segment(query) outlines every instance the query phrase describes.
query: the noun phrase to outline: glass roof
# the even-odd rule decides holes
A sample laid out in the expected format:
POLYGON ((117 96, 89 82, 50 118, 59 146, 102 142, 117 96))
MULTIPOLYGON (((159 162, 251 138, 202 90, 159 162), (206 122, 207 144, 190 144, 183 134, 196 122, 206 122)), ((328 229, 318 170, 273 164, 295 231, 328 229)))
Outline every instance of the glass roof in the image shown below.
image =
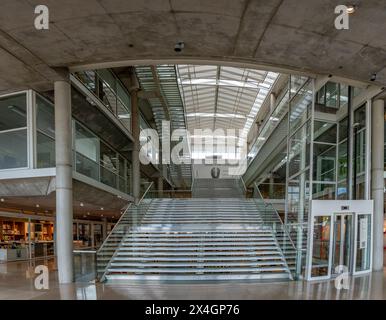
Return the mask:
MULTIPOLYGON (((203 158, 211 155, 196 149, 194 145, 194 140, 200 138, 194 133, 195 129, 224 130, 226 135, 226 129, 234 129, 238 139, 239 145, 243 143, 253 123, 258 112, 279 75, 278 73, 252 69, 223 66, 197 65, 176 65, 179 86, 183 97, 187 126, 191 135, 195 135, 196 139, 192 139, 193 158, 203 158)), ((234 158, 231 154, 222 153, 222 158, 234 158)))

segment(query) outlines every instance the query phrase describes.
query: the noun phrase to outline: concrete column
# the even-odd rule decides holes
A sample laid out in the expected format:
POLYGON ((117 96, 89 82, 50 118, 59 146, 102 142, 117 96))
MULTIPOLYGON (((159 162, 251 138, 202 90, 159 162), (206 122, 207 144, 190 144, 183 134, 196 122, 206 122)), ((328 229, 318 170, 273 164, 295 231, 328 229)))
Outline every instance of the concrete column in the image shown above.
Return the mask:
POLYGON ((276 97, 274 93, 271 93, 270 96, 270 110, 271 112, 274 108, 276 104, 276 97))
POLYGON ((138 99, 137 90, 133 89, 131 92, 132 119, 132 132, 134 140, 133 144, 132 157, 132 169, 133 195, 136 204, 140 199, 140 162, 139 158, 140 144, 139 138, 140 132, 139 120, 138 99))
POLYGON ((95 226, 93 222, 92 221, 90 225, 91 241, 91 247, 93 247, 94 249, 95 245, 95 230, 94 226, 95 226))
POLYGON ((102 220, 103 224, 102 223, 102 228, 103 242, 106 239, 107 235, 107 218, 103 218, 102 220))
POLYGON ((274 195, 274 177, 273 173, 271 173, 269 179, 269 195, 270 199, 273 199, 274 195))
POLYGON ((59 283, 69 283, 73 282, 74 275, 73 264, 73 241, 72 237, 73 229, 73 206, 72 183, 72 136, 71 113, 71 87, 69 81, 61 80, 55 82, 54 86, 55 92, 55 137, 56 159, 56 243, 59 283))
POLYGON ((374 231, 373 240, 373 271, 383 271, 383 236, 384 214, 384 100, 377 100, 373 102, 371 110, 372 117, 371 134, 372 151, 371 156, 371 167, 372 197, 374 201, 374 226, 373 233, 374 231))
POLYGON ((157 180, 158 184, 157 188, 158 190, 158 197, 161 198, 163 197, 163 177, 161 176, 159 177, 158 178, 158 182, 157 180))

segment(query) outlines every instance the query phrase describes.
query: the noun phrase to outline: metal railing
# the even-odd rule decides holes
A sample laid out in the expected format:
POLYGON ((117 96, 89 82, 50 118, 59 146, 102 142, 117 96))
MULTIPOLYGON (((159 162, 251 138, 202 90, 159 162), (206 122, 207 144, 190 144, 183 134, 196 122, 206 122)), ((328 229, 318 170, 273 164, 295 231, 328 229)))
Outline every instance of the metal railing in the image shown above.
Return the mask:
POLYGON ((146 196, 153 184, 153 182, 151 182, 140 198, 138 204, 134 204, 130 203, 118 221, 114 226, 111 232, 110 232, 97 252, 97 275, 101 282, 104 281, 106 273, 111 263, 127 234, 133 230, 133 228, 139 225, 143 217, 146 213, 151 203, 152 202, 143 202, 146 196), (111 236, 116 236, 118 240, 112 240, 111 236))
POLYGON ((288 226, 284 224, 278 212, 271 203, 267 202, 263 197, 256 183, 254 183, 255 191, 253 199, 261 213, 261 215, 264 225, 270 229, 276 238, 278 245, 286 261, 289 270, 294 279, 298 279, 302 271, 303 260, 305 257, 306 250, 302 247, 297 246, 294 241, 289 230, 288 226))

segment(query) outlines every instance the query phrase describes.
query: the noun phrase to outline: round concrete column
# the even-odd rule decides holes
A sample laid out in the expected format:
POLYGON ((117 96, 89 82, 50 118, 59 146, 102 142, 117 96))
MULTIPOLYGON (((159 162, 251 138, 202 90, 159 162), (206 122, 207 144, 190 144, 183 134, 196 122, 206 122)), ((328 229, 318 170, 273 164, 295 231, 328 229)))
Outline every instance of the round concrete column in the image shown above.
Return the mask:
POLYGON ((371 184, 372 198, 374 201, 374 226, 373 233, 374 231, 373 240, 373 271, 383 271, 383 256, 384 252, 383 245, 384 208, 384 100, 377 100, 373 102, 371 110, 372 115, 371 136, 372 145, 371 150, 372 150, 371 157, 371 184))
POLYGON ((136 89, 132 89, 131 94, 132 119, 132 131, 134 142, 133 141, 132 160, 132 172, 133 192, 133 196, 135 200, 135 203, 138 203, 140 196, 140 159, 139 161, 140 143, 139 139, 140 133, 139 119, 138 100, 138 93, 136 89))
POLYGON ((55 137, 56 159, 56 229, 56 248, 59 283, 72 283, 74 278, 73 265, 73 206, 72 183, 72 136, 71 113, 71 87, 69 81, 56 81, 54 85, 55 93, 55 137))
POLYGON ((158 188, 157 186, 158 192, 158 197, 161 198, 163 197, 163 178, 164 177, 160 176, 157 181, 158 183, 158 188))

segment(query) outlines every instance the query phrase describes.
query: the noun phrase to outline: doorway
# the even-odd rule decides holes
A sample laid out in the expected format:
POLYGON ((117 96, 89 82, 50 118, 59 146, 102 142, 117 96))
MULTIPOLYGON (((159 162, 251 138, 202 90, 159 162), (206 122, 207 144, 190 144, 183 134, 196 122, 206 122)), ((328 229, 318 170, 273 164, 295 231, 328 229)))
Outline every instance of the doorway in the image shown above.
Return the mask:
POLYGON ((354 275, 370 272, 372 267, 372 220, 373 204, 372 200, 352 200, 348 201, 330 200, 313 200, 311 203, 311 218, 309 222, 309 232, 307 256, 306 275, 307 280, 320 280, 333 278, 344 272, 354 275))
POLYGON ((336 275, 340 274, 342 269, 340 266, 344 266, 347 268, 346 272, 352 273, 353 269, 354 227, 354 213, 336 213, 333 217, 334 224, 333 229, 332 249, 333 251, 332 255, 331 274, 336 275))

